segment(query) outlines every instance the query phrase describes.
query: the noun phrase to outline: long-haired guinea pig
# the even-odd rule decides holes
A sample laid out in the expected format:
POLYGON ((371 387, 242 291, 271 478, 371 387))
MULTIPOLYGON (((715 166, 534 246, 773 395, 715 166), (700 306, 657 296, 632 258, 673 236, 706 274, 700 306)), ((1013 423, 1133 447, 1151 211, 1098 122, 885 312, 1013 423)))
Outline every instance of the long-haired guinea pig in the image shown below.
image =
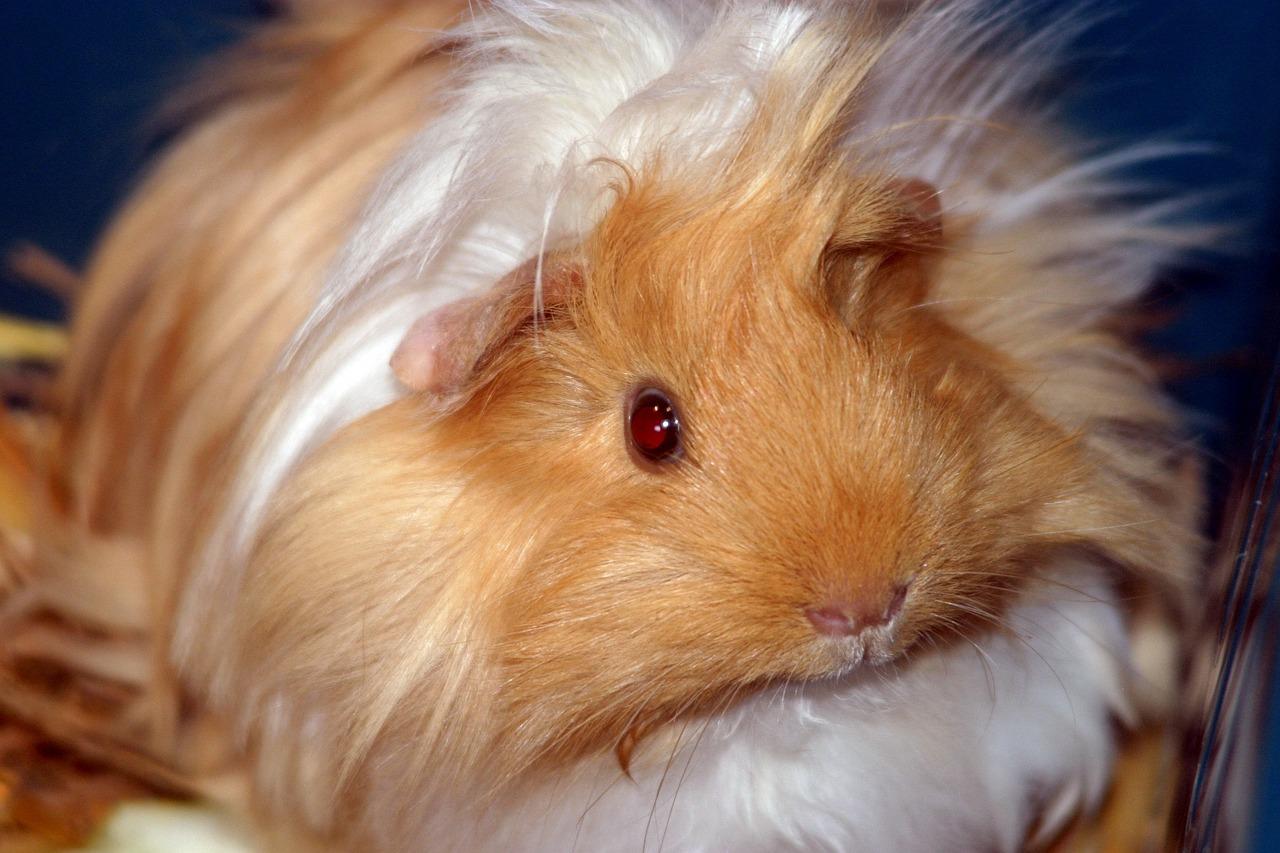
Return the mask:
POLYGON ((1176 629, 1197 564, 1196 488, 1176 414, 1123 334, 1129 306, 1195 232, 1168 220, 1169 201, 1135 201, 1111 171, 1157 149, 1098 150, 1066 136, 1036 96, 1075 23, 1022 33, 996 3, 655 0, 438 2, 299 2, 238 47, 189 99, 189 119, 110 228, 86 273, 35 500, 40 513, 19 612, 63 610, 64 621, 132 637, 145 664, 106 673, 132 689, 130 708, 102 735, 195 780, 240 772, 257 823, 295 843, 354 850, 1011 851, 1050 840, 1105 796, 1123 723, 1160 720, 1176 680, 1176 629))

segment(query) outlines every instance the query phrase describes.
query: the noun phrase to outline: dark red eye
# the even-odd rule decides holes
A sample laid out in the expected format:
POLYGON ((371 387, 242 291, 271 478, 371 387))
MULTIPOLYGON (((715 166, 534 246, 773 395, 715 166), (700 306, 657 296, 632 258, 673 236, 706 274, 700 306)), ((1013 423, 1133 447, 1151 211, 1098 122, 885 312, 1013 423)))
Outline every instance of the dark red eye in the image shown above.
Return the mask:
POLYGON ((653 462, 664 462, 676 458, 681 448, 679 416, 667 394, 655 389, 646 389, 637 394, 632 403, 629 416, 628 431, 632 445, 641 456, 653 462))

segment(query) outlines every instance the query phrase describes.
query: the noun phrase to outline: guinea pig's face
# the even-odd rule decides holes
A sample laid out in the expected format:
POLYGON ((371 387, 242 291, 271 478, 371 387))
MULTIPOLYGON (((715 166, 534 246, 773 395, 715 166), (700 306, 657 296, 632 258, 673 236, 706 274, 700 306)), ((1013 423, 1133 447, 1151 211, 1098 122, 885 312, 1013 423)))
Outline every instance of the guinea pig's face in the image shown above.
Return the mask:
POLYGON ((424 389, 344 430, 294 477, 263 534, 243 612, 245 671, 255 690, 331 691, 310 701, 344 709, 343 732, 400 732, 423 750, 452 749, 451 766, 484 761, 509 771, 617 745, 624 762, 634 740, 657 724, 721 707, 743 692, 783 680, 828 678, 910 656, 915 645, 1000 621, 1004 599, 1035 555, 1055 538, 1055 512, 1077 489, 1078 448, 1013 392, 997 357, 922 306, 935 251, 837 236, 893 233, 875 221, 883 205, 835 219, 818 211, 687 210, 671 194, 624 194, 586 243, 544 264, 545 310, 533 317, 528 283, 508 282, 496 301, 453 308, 420 327, 420 351, 400 355, 400 374, 424 389), (440 359, 473 347, 465 369, 440 359))
POLYGON ((1041 420, 1007 387, 996 357, 915 303, 930 260, 872 247, 834 250, 815 233, 717 217, 663 217, 662 202, 638 193, 619 202, 588 244, 546 269, 552 303, 539 322, 491 354, 470 397, 437 425, 439 439, 457 450, 465 488, 484 494, 493 537, 515 536, 500 552, 521 555, 494 607, 492 651, 511 735, 536 742, 544 758, 606 745, 678 715, 710 710, 743 690, 784 679, 821 679, 900 658, 920 641, 999 622, 1003 599, 1047 534, 1047 507, 1071 489, 1076 460, 1070 439, 1041 420), (512 528, 502 516, 537 521, 512 528))

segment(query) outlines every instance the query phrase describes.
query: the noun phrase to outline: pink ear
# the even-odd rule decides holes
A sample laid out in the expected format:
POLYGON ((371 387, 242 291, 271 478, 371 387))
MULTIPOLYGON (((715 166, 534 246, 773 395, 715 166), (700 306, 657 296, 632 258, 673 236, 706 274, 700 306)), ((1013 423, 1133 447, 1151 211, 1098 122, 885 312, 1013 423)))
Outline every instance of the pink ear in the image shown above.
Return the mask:
MULTIPOLYGON (((517 336, 537 318, 540 309, 535 304, 535 281, 538 265, 536 257, 519 266, 483 294, 455 301, 431 311, 414 322, 391 357, 390 366, 397 379, 408 389, 444 397, 462 390, 486 356, 517 336)), ((541 300, 543 308, 563 303, 572 289, 580 285, 583 278, 576 268, 553 256, 544 260, 541 300)))
POLYGON ((438 394, 446 394, 456 389, 466 376, 462 362, 471 354, 458 352, 459 345, 472 335, 477 313, 484 310, 477 299, 462 299, 438 308, 415 321, 391 357, 390 366, 397 379, 410 390, 438 394))
POLYGON ((939 192, 932 184, 917 178, 900 178, 891 181, 890 185, 896 197, 901 203, 908 217, 919 229, 918 237, 924 237, 934 241, 940 242, 942 235, 942 212, 939 192))

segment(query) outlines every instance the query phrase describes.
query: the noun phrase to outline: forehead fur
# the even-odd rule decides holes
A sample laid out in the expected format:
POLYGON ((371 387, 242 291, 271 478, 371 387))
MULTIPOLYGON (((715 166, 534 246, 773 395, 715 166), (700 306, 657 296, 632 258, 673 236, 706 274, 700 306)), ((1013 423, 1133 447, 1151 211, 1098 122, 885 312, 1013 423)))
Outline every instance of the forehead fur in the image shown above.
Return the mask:
POLYGON ((820 179, 800 184, 780 174, 775 182, 747 195, 723 189, 691 194, 678 178, 629 179, 615 204, 580 251, 585 274, 579 306, 585 326, 594 327, 604 341, 624 337, 642 344, 663 343, 695 354, 708 346, 719 348, 747 345, 752 335, 766 327, 788 327, 799 316, 828 315, 833 324, 838 321, 822 279, 822 255, 837 240, 857 242, 863 233, 868 244, 893 232, 903 219, 884 180, 860 180, 838 192, 836 186, 850 181, 842 163, 834 163, 820 179))
MULTIPOLYGON (((887 171, 871 144, 864 146, 849 136, 857 122, 858 91, 888 42, 868 45, 867 23, 855 20, 841 25, 808 28, 799 36, 769 77, 746 124, 724 148, 690 157, 679 150, 661 150, 639 170, 606 160, 597 165, 618 171, 610 185, 612 205, 581 248, 588 276, 584 301, 593 321, 608 324, 607 318, 715 317, 722 334, 739 337, 756 324, 795 315, 783 306, 826 302, 819 276, 823 252, 832 247, 874 247, 926 251, 934 246, 913 245, 907 225, 912 216, 893 186, 899 176, 887 171)), ((681 330, 655 330, 656 334, 673 334, 681 330)))

